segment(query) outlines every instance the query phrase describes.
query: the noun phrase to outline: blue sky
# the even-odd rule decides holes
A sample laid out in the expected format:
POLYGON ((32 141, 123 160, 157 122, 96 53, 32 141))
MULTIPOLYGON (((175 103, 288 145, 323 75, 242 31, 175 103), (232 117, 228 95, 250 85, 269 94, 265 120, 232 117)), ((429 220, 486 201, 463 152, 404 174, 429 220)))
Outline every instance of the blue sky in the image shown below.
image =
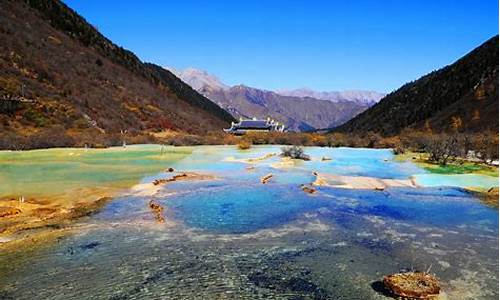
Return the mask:
POLYGON ((396 0, 317 1, 309 0, 249 0, 245 1, 201 0, 134 1, 128 0, 64 0, 67 4, 83 16, 115 43, 136 53, 141 60, 176 68, 195 67, 209 71, 231 85, 242 83, 251 86, 273 90, 306 87, 321 90, 365 89, 388 92, 431 71, 451 63, 489 38, 498 33, 498 0, 469 1, 455 0, 420 0, 416 1, 396 0))

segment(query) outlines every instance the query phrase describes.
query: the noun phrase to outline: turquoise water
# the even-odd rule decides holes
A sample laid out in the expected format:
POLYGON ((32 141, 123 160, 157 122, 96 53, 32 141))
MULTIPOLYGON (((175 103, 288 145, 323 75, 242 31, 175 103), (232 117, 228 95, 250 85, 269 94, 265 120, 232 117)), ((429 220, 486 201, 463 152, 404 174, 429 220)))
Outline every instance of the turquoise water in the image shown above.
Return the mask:
MULTIPOLYGON (((230 156, 236 159, 257 158, 269 153, 279 153, 279 146, 256 147, 248 151, 240 151, 230 146, 190 147, 191 154, 170 163, 177 171, 193 171, 215 175, 216 180, 176 182, 166 185, 155 196, 147 197, 125 194, 111 202, 99 213, 79 223, 76 233, 59 240, 56 244, 27 254, 22 250, 0 254, 0 298, 25 299, 41 298, 62 299, 387 299, 376 287, 383 275, 406 269, 430 270, 441 279, 444 294, 450 299, 498 299, 498 210, 484 205, 471 194, 462 189, 464 179, 447 178, 436 185, 434 181, 420 181, 431 175, 410 162, 404 163, 394 161, 390 150, 306 148, 313 161, 295 163, 292 167, 276 168, 277 156, 253 164, 254 169, 246 169, 250 164, 225 160, 230 156), (402 179, 417 175, 420 188, 390 188, 383 191, 342 189, 322 187, 313 195, 302 192, 301 185, 314 181, 313 171, 344 175, 402 179), (157 224, 148 206, 150 199, 164 205, 167 224, 157 224), (274 176, 266 185, 260 184, 259 177, 270 173, 274 176), (332 161, 321 161, 321 157, 331 157, 332 161)), ((172 175, 160 173, 143 178, 143 182, 172 175)), ((482 185, 495 185, 494 181, 480 180, 482 185)))
POLYGON ((499 180, 497 177, 475 174, 457 174, 453 175, 431 174, 419 174, 415 176, 417 184, 428 187, 443 186, 452 186, 465 188, 470 187, 482 187, 486 188, 498 186, 499 180))

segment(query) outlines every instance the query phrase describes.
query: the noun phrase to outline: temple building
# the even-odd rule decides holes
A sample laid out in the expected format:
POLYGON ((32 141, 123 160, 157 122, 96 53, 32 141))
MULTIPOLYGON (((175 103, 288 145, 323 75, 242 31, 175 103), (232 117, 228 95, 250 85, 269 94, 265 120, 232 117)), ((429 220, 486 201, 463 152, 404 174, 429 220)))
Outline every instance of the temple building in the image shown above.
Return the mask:
POLYGON ((232 122, 230 129, 224 129, 224 131, 230 133, 238 135, 242 135, 248 132, 284 132, 284 125, 280 124, 280 123, 269 118, 266 120, 259 120, 255 118, 251 119, 243 120, 241 117, 239 123, 232 122))

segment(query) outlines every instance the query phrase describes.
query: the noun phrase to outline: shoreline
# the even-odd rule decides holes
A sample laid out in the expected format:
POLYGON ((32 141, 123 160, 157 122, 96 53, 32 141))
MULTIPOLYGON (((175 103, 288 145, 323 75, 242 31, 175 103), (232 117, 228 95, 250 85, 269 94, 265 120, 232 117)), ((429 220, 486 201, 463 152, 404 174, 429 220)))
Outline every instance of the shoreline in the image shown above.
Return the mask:
POLYGON ((181 181, 212 180, 217 179, 214 175, 191 172, 176 172, 176 175, 146 183, 138 183, 124 190, 104 195, 95 194, 95 200, 88 200, 84 202, 75 202, 68 206, 63 207, 48 200, 36 200, 32 198, 27 199, 22 202, 18 200, 13 199, 5 201, 0 201, 0 213, 8 209, 18 211, 17 213, 0 215, 0 248, 15 242, 31 241, 36 240, 38 236, 47 234, 58 231, 71 231, 73 225, 84 217, 88 217, 98 212, 107 204, 117 197, 122 196, 133 195, 147 197, 152 197, 158 193, 165 185, 171 182, 181 181))

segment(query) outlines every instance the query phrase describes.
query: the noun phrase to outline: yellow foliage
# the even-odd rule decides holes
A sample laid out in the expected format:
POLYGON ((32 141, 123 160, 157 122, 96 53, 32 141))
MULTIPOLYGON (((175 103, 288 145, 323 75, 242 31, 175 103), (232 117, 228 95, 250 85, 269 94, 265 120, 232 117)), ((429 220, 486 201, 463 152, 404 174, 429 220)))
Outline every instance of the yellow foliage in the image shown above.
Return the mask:
POLYGON ((237 145, 238 149, 243 150, 247 150, 251 148, 251 143, 248 141, 244 139, 242 139, 237 145))
POLYGON ((461 117, 457 116, 453 116, 452 118, 451 125, 453 129, 457 130, 461 128, 462 126, 462 121, 461 117))

